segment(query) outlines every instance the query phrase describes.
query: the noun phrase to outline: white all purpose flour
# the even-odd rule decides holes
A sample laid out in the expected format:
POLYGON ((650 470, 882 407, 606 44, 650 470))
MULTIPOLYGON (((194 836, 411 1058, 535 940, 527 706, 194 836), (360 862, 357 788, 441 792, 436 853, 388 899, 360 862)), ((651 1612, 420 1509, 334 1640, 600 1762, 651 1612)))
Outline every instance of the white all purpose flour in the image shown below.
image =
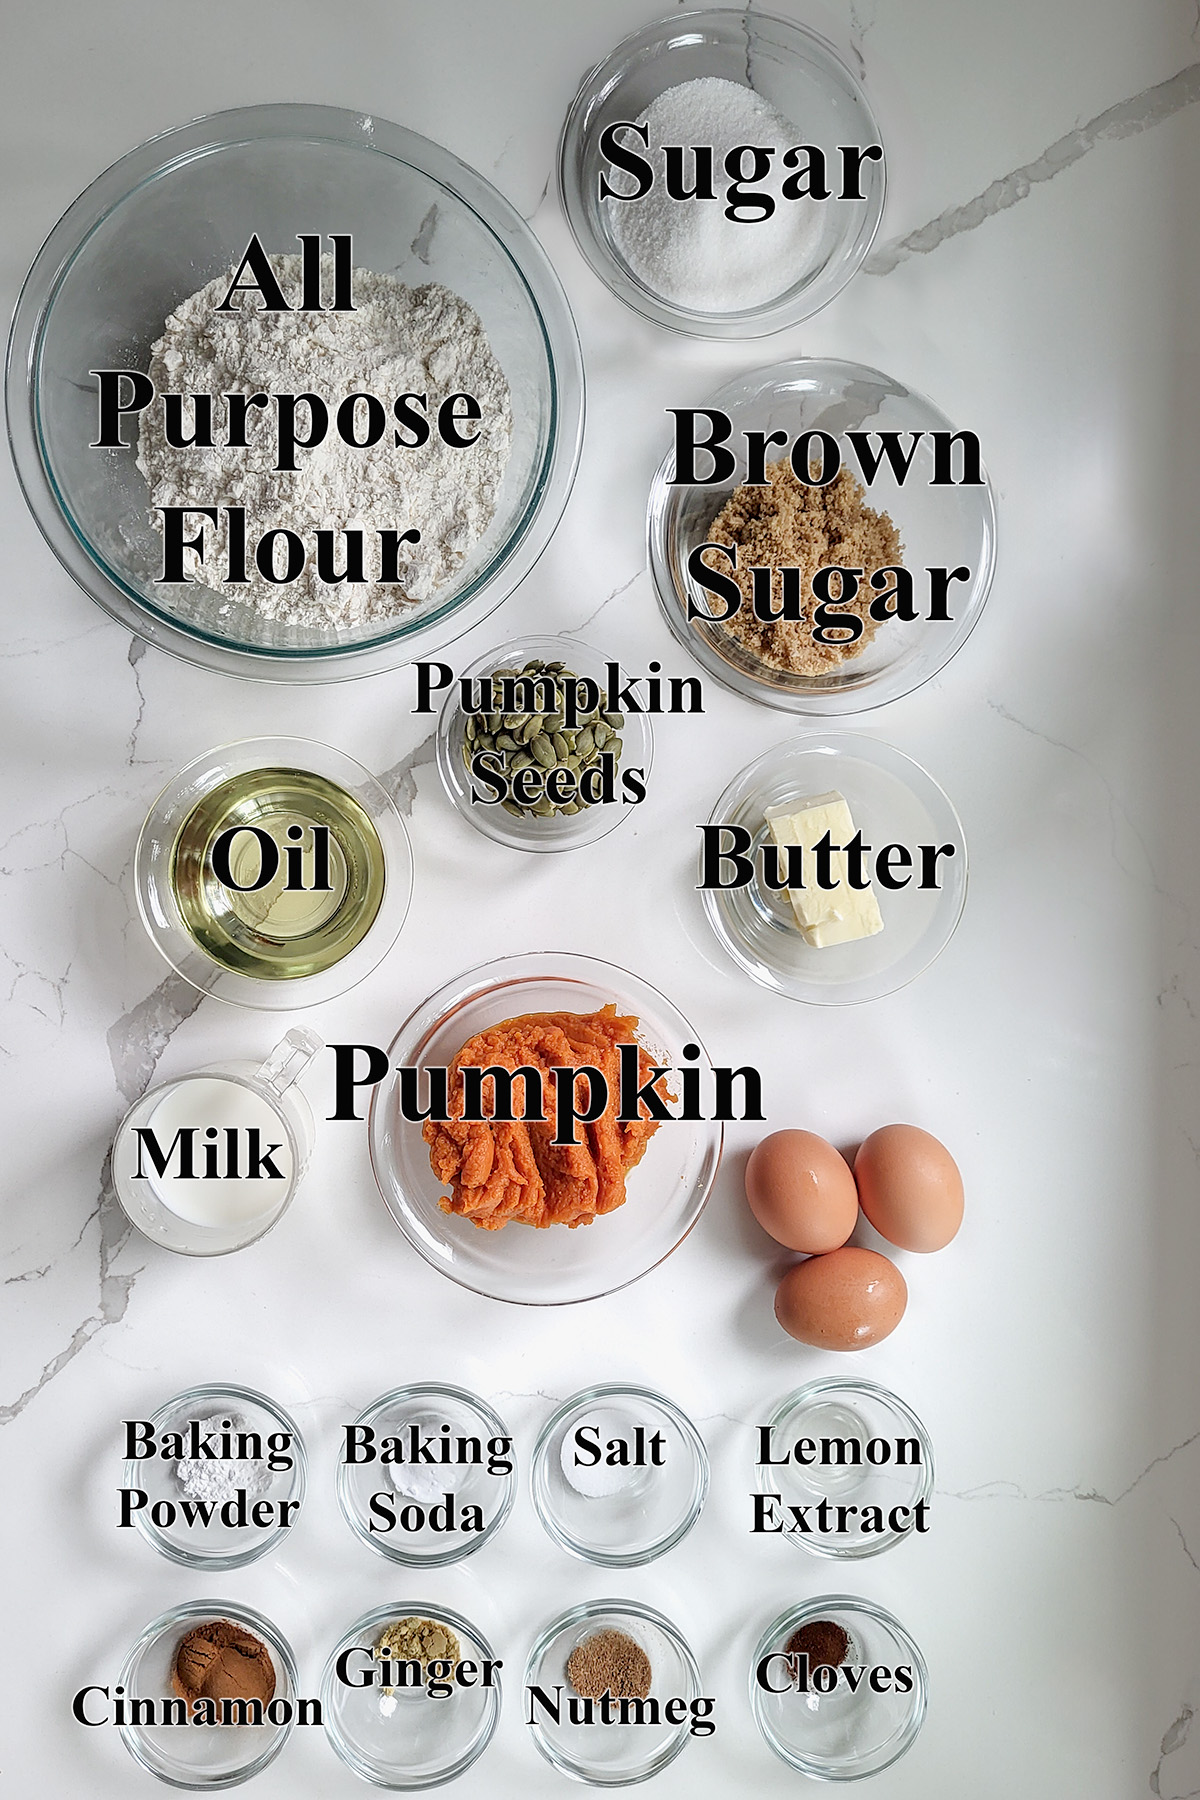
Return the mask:
MULTIPOLYGON (((183 302, 167 319, 164 334, 153 347, 149 374, 158 394, 212 394, 214 448, 174 448, 166 442, 161 399, 141 414, 137 461, 156 507, 246 507, 248 584, 222 587, 228 536, 227 521, 188 520, 187 538, 205 526, 205 564, 185 550, 186 570, 221 596, 216 618, 247 601, 270 620, 308 628, 357 627, 393 616, 408 604, 426 601, 453 578, 492 520, 511 445, 510 390, 477 314, 464 300, 436 283, 412 289, 390 275, 353 271, 354 311, 265 311, 257 294, 234 296, 236 311, 217 312, 234 278, 233 269, 183 302), (276 470, 276 433, 273 409, 249 409, 245 449, 219 447, 226 432, 222 393, 315 393, 328 405, 330 425, 323 443, 296 452, 296 471, 276 470), (316 530, 363 530, 365 582, 325 583, 315 573, 316 530), (376 395, 389 414, 380 443, 362 449, 346 444, 333 427, 337 405, 353 392, 376 395), (293 583, 274 584, 256 569, 253 549, 263 534, 282 527, 300 535, 307 553, 305 567, 293 583), (445 444, 436 428, 438 405, 456 392, 474 396, 483 417, 462 428, 480 435, 468 449, 445 444), (431 436, 420 448, 396 447, 392 402, 400 394, 427 394, 431 436), (371 582, 380 572, 379 530, 420 530, 420 543, 400 545, 401 584, 371 582)), ((298 305, 302 258, 281 255, 268 258, 287 299, 298 305)), ((308 436, 308 407, 297 408, 297 435, 308 436)), ((193 407, 184 402, 185 435, 191 434, 193 407)), ((345 547, 338 538, 336 568, 345 569, 345 547)))

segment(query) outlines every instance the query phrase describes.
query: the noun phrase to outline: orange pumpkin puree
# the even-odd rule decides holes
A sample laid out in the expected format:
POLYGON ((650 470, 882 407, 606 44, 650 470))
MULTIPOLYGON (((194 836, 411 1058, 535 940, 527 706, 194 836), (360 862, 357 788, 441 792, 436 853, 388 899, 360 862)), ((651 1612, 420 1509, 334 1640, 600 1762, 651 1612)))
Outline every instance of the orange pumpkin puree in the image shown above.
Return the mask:
MULTIPOLYGON (((626 1173, 638 1163, 659 1123, 645 1115, 625 1125, 618 1121, 618 1045, 637 1042, 638 1018, 618 1015, 611 1004, 592 1014, 557 1013, 524 1015, 502 1022, 468 1040, 449 1067, 449 1121, 426 1121, 422 1129, 434 1175, 453 1190, 439 1202, 443 1211, 465 1217, 483 1229, 498 1230, 513 1220, 540 1228, 562 1223, 572 1229, 624 1204, 626 1173), (463 1066, 536 1067, 543 1077, 543 1119, 464 1122, 463 1066), (585 1066, 599 1068, 609 1084, 609 1106, 597 1120, 576 1125, 579 1143, 554 1146, 554 1068, 585 1066)), ((639 1086, 648 1079, 654 1060, 639 1045, 639 1086)), ((512 1111, 525 1110, 522 1081, 515 1084, 512 1111)), ((578 1080, 579 1106, 586 1105, 586 1077, 578 1080)), ((485 1105, 491 1084, 484 1087, 485 1105)))

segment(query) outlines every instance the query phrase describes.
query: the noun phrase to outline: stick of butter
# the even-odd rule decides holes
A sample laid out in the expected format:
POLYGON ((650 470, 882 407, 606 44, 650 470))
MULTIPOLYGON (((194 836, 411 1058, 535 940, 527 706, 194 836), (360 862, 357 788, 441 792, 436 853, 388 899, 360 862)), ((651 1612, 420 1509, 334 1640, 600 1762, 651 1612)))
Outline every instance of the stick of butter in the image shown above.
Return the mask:
POLYGON ((849 808, 842 794, 834 792, 816 797, 798 811, 780 807, 768 808, 765 814, 772 838, 785 862, 788 845, 803 848, 805 886, 786 890, 806 944, 818 948, 858 940, 882 932, 884 924, 872 885, 859 889, 849 886, 845 848, 856 831, 849 808), (830 858, 830 872, 838 884, 828 891, 817 886, 812 849, 827 833, 835 849, 830 858))

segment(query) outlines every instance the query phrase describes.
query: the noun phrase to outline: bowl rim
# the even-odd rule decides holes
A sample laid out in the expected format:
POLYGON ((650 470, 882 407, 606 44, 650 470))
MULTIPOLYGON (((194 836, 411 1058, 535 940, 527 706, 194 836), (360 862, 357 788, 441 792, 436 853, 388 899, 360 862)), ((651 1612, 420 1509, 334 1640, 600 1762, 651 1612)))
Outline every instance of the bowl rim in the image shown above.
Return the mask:
POLYGON ((372 1090, 368 1114, 368 1146, 372 1170, 382 1202, 405 1239, 432 1268, 464 1288, 507 1304, 542 1307, 576 1305, 623 1290, 661 1265, 690 1235, 711 1197, 724 1147, 724 1125, 719 1121, 700 1121, 709 1127, 710 1142, 705 1169, 701 1170, 691 1216, 679 1237, 650 1264, 610 1286, 561 1298, 534 1298, 494 1293, 491 1288, 432 1258, 393 1207, 381 1170, 387 1162, 382 1152, 384 1096, 391 1094, 395 1073, 394 1051, 407 1038, 416 1036, 420 1042, 482 993, 536 978, 541 971, 547 980, 614 986, 610 977, 621 978, 644 990, 670 1013, 677 1016, 703 1054, 698 1067, 712 1067, 703 1040, 676 1006, 658 988, 621 966, 581 953, 561 951, 527 951, 475 966, 448 980, 410 1011, 388 1045, 389 1072, 372 1090), (548 964, 556 968, 545 974, 548 964))
POLYGON ((581 455, 585 408, 585 375, 577 328, 560 279, 530 225, 489 181, 451 151, 407 127, 368 113, 310 102, 268 102, 204 114, 155 134, 114 161, 73 200, 43 241, 25 277, 14 310, 6 354, 5 389, 9 447, 22 494, 42 536, 66 572, 106 613, 144 640, 187 662, 244 679, 319 682, 357 678, 400 666, 443 647, 486 619, 529 573, 547 546, 570 496, 581 455), (409 165, 448 192, 472 213, 509 261, 532 306, 545 351, 549 391, 547 439, 532 492, 505 541, 470 584, 431 612, 355 645, 335 644, 309 649, 238 645, 155 606, 132 588, 92 549, 63 502, 40 445, 38 370, 45 327, 60 289, 78 253, 120 204, 138 188, 203 154, 240 144, 289 138, 366 151, 409 165))

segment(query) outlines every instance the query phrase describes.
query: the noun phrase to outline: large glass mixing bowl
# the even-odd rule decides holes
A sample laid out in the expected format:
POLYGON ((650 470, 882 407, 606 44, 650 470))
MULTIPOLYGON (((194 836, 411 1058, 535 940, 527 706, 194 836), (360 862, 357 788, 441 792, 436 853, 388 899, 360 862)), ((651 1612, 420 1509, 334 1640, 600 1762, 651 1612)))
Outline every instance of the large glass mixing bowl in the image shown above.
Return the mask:
POLYGON ((191 662, 231 674, 266 680, 312 682, 375 673, 438 649, 489 615, 533 566, 561 516, 575 473, 583 427, 583 369, 571 312, 551 265, 527 225, 495 189, 446 150, 388 121, 323 105, 260 105, 216 114, 164 132, 115 163, 75 201, 51 233, 27 277, 14 317, 5 376, 9 432, 19 478, 38 525, 63 566, 97 603, 143 638, 191 662), (136 423, 125 422, 123 450, 91 448, 97 434, 97 369, 145 370, 168 313, 240 259, 254 233, 268 251, 296 253, 298 234, 350 233, 354 266, 395 275, 408 284, 440 283, 465 299, 479 314, 512 393, 513 442, 494 517, 451 581, 397 616, 351 629, 270 622, 246 601, 228 602, 200 584, 158 583, 163 549, 150 519, 148 486, 135 464, 136 423))

